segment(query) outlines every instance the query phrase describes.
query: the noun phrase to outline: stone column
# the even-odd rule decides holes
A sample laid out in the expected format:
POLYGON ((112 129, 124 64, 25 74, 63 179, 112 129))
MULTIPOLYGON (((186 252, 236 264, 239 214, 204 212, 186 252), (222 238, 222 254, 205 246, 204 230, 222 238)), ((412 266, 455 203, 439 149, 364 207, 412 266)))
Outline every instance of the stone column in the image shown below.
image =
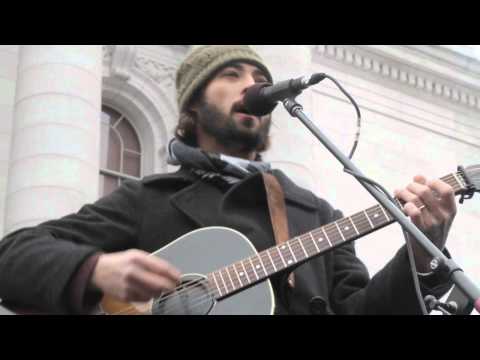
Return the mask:
POLYGON ((9 171, 6 202, 5 233, 9 233, 20 228, 36 225, 47 220, 61 217, 77 211, 83 204, 97 200, 98 193, 100 121, 102 70, 102 45, 62 45, 56 46, 30 45, 20 47, 9 171))
MULTIPOLYGON (((313 191, 315 190, 315 182, 310 168, 314 162, 312 148, 313 136, 298 119, 293 119, 282 105, 278 105, 273 114, 273 122, 271 131, 272 147, 265 155, 265 160, 271 162, 274 167, 282 170, 299 185, 313 191)), ((311 74, 311 63, 312 55, 310 46, 306 45, 254 45, 253 48, 260 54, 267 64, 276 82, 311 74)), ((304 106, 306 114, 311 114, 313 97, 310 91, 306 91, 296 99, 304 106)))

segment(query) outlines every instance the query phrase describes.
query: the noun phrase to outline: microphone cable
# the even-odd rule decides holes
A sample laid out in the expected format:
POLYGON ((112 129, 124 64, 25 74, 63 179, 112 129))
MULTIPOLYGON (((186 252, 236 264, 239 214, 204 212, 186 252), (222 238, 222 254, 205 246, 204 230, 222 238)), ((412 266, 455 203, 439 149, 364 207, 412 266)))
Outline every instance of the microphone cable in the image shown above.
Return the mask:
POLYGON ((340 90, 350 101, 353 105, 355 109, 357 117, 357 127, 353 146, 348 156, 351 161, 355 152, 358 146, 361 133, 361 128, 362 122, 360 110, 356 102, 342 86, 337 80, 330 76, 324 73, 315 75, 321 76, 328 79, 334 83, 340 90))

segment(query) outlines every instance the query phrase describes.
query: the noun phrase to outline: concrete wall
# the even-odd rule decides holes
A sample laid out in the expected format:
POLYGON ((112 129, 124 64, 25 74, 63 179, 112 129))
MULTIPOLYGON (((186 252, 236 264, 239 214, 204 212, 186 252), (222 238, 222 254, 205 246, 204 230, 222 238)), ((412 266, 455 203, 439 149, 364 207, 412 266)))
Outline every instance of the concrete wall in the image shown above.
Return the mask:
POLYGON ((16 83, 18 59, 18 45, 0 45, 0 234, 4 233, 4 213, 7 185, 9 162, 12 125, 16 83))

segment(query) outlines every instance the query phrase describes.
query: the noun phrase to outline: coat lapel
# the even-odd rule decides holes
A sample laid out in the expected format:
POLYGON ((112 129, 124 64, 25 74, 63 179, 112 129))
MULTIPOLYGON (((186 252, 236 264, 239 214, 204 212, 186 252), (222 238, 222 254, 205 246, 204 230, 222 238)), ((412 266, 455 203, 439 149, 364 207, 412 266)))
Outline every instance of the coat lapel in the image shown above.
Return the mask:
POLYGON ((203 215, 209 213, 205 211, 203 204, 210 194, 201 187, 206 187, 198 178, 189 171, 185 169, 180 169, 178 172, 174 173, 152 175, 143 179, 144 185, 154 187, 158 184, 163 188, 169 184, 175 189, 169 197, 170 204, 181 212, 191 220, 199 227, 205 227, 208 222, 207 217, 203 215))
POLYGON ((180 191, 174 194, 170 198, 170 203, 190 219, 198 226, 200 227, 215 226, 214 220, 217 218, 216 213, 218 208, 213 200, 218 197, 218 189, 203 181, 199 180, 180 191))

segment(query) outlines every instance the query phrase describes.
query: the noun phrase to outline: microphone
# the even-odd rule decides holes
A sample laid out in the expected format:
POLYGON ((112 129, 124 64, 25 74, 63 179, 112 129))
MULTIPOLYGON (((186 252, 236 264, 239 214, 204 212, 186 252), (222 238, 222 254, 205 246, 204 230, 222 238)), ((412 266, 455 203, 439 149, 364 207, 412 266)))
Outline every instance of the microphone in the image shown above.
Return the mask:
POLYGON ((271 113, 275 108, 280 100, 282 101, 288 98, 296 97, 302 93, 302 91, 313 85, 317 84, 326 78, 326 74, 320 73, 319 74, 315 74, 310 77, 304 77, 282 81, 273 85, 269 83, 261 83, 254 85, 247 90, 244 99, 244 105, 249 113, 256 116, 264 116, 271 113))

